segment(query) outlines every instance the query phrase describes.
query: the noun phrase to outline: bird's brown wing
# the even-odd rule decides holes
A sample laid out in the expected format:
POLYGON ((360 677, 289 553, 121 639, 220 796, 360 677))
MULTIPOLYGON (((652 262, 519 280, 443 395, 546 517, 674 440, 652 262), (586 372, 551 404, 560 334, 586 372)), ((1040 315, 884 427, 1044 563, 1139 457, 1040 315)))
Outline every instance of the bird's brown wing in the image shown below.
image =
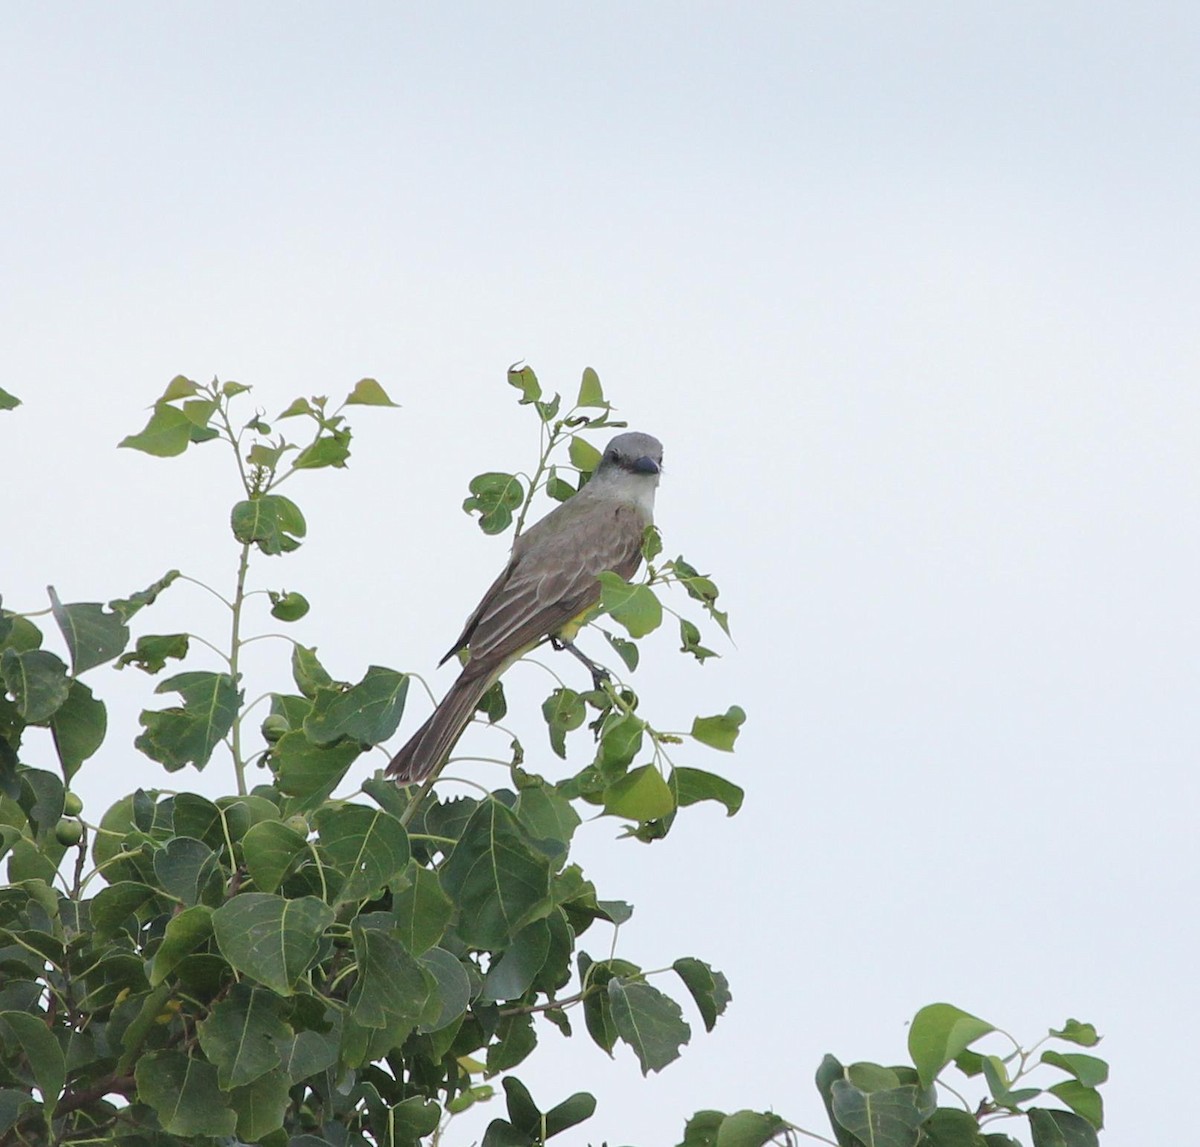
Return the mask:
POLYGON ((530 531, 518 546, 508 567, 486 595, 465 629, 462 642, 469 646, 472 660, 500 662, 559 629, 599 600, 598 573, 611 570, 626 578, 632 575, 639 565, 646 518, 634 504, 622 504, 575 515, 552 532, 530 531))

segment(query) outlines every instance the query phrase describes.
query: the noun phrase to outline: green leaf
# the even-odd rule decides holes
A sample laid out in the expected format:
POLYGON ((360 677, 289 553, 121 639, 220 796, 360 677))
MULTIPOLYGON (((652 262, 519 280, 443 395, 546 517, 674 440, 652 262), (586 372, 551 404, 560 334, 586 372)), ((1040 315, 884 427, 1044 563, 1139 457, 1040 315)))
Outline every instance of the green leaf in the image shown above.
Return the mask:
POLYGON ((407 949, 414 955, 419 955, 435 945, 441 938, 453 915, 453 903, 442 890, 437 872, 410 861, 407 871, 408 886, 393 893, 392 913, 397 923, 397 933, 407 949))
POLYGON ((273 617, 286 622, 296 621, 304 617, 311 610, 306 598, 298 592, 284 592, 268 591, 268 595, 272 604, 270 612, 273 617))
POLYGON ((293 646, 291 666, 294 680, 297 687, 303 695, 311 700, 315 698, 319 689, 332 686, 333 679, 316 657, 316 647, 304 647, 298 644, 293 646))
POLYGON ((219 1086, 226 1091, 249 1083, 277 1067, 281 1061, 280 1046, 288 1041, 292 1033, 279 1014, 278 996, 259 988, 253 988, 244 982, 232 985, 229 996, 214 1005, 206 1018, 196 1026, 200 1045, 209 1061, 217 1068, 219 1086))
POLYGON ((232 398, 242 393, 250 391, 252 387, 248 385, 239 383, 235 381, 227 381, 221 385, 221 392, 224 397, 228 398, 232 398))
POLYGON ((194 905, 171 917, 166 924, 162 941, 154 955, 149 979, 152 986, 162 984, 180 962, 208 940, 212 935, 212 909, 206 905, 194 905))
POLYGON ((409 675, 386 668, 371 665, 360 683, 344 691, 327 688, 318 688, 312 710, 304 721, 304 732, 315 744, 326 745, 347 737, 361 744, 372 745, 388 740, 397 729, 403 712, 409 683, 409 675))
MULTIPOLYGON (((686 1138, 683 1147, 692 1147, 693 1142, 698 1147, 759 1147, 776 1141, 776 1137, 787 1130, 789 1126, 783 1119, 773 1113, 742 1110, 724 1117, 719 1113, 698 1113, 694 1120, 705 1114, 719 1116, 719 1121, 715 1130, 715 1137, 707 1139, 697 1138, 690 1140, 686 1138)), ((689 1121, 688 1128, 693 1127, 693 1121, 689 1121)))
POLYGON ((995 1030, 992 1025, 947 1003, 936 1003, 922 1008, 913 1019, 908 1038, 908 1050, 917 1069, 922 1086, 930 1086, 941 1070, 961 1052, 977 1039, 995 1030))
POLYGON ((71 691, 65 663, 52 653, 38 649, 19 653, 8 647, 0 656, 0 675, 21 719, 30 724, 44 724, 66 701, 71 691))
POLYGON ((599 463, 602 456, 601 451, 580 436, 576 435, 571 438, 568 447, 568 455, 572 464, 583 474, 590 475, 599 463))
POLYGON ((243 544, 255 544, 264 554, 274 555, 295 550, 306 533, 306 522, 299 508, 288 499, 280 495, 265 494, 255 498, 238 502, 231 511, 231 529, 236 539, 243 544))
POLYGON ((597 372, 589 366, 583 372, 576 405, 580 407, 590 407, 608 409, 610 405, 604 398, 600 381, 597 372))
POLYGON ((638 666, 640 654, 639 648, 634 642, 610 633, 602 629, 604 636, 630 672, 635 671, 638 666))
POLYGON ((377 914, 359 915, 351 921, 351 934, 359 973, 348 999, 355 1021, 367 1027, 413 1029, 427 1004, 432 985, 431 978, 408 952, 395 934, 381 927, 370 926, 377 914))
POLYGON ((629 765, 640 750, 646 723, 634 714, 618 711, 606 718, 601 734, 601 741, 596 762, 601 765, 606 776, 616 776, 629 765))
POLYGON ((94 697, 90 688, 79 680, 73 680, 70 684, 67 700, 56 710, 50 720, 55 746, 66 778, 72 777, 84 760, 92 756, 103 742, 107 729, 107 712, 104 703, 94 697))
MULTIPOLYGON (((567 847, 581 821, 570 802, 552 786, 535 783, 521 788, 517 803, 513 810, 514 814, 535 841, 554 842, 567 847)), ((566 851, 565 847, 553 850, 553 855, 565 855, 566 851)))
POLYGON ((177 1051, 154 1051, 138 1058, 135 1074, 139 1100, 153 1108, 163 1129, 169 1136, 232 1136, 236 1126, 236 1118, 217 1082, 217 1069, 200 1059, 177 1051))
POLYGON ((546 962, 550 944, 550 930, 545 920, 537 920, 521 930, 497 961, 493 963, 484 979, 481 999, 490 1002, 520 999, 532 985, 536 976, 546 962))
POLYGON ((206 765, 214 749, 229 732, 242 698, 233 678, 227 674, 195 671, 176 675, 161 682, 156 688, 155 693, 178 692, 184 700, 182 705, 159 711, 142 710, 139 719, 146 730, 135 739, 135 746, 152 759, 161 763, 172 772, 191 762, 200 770, 206 765))
POLYGON ((679 767, 672 770, 670 782, 679 806, 684 807, 706 800, 716 801, 725 807, 729 816, 738 812, 743 802, 744 792, 740 787, 717 775, 693 768, 679 767))
POLYGON ((234 968, 282 995, 290 995, 298 981, 315 959, 323 932, 334 920, 333 910, 316 898, 308 896, 292 900, 265 893, 242 893, 227 902, 213 913, 214 934, 222 954, 234 968))
POLYGON ((676 806, 672 791, 654 765, 645 765, 633 770, 604 790, 604 811, 611 815, 629 818, 641 822, 659 819, 673 812, 676 806))
POLYGON ((19 1048, 33 1075, 37 1088, 41 1093, 45 1118, 50 1121, 64 1088, 66 1079, 66 1065, 62 1051, 47 1024, 42 1012, 0 1011, 0 1031, 6 1029, 10 1037, 2 1041, 6 1051, 19 1048))
POLYGON ((242 842, 244 860, 248 872, 257 890, 264 892, 276 892, 296 858, 307 852, 307 843, 304 835, 280 821, 266 820, 252 826, 247 832, 242 842))
POLYGON ((215 852, 201 841, 186 837, 178 836, 166 842, 163 848, 154 853, 153 868, 159 887, 186 906, 191 906, 197 903, 202 892, 218 867, 215 852))
POLYGON ((359 405, 397 407, 400 405, 390 399, 383 387, 373 378, 363 378, 357 382, 345 401, 345 405, 359 405))
POLYGON ((546 482, 545 489, 548 496, 558 502, 564 502, 570 499, 577 492, 576 488, 560 476, 555 467, 551 467, 546 482))
POLYGON ((1076 1113, 1088 1121, 1097 1131, 1103 1129, 1103 1101, 1099 1092, 1093 1086, 1088 1086, 1077 1080, 1068 1080, 1052 1086, 1047 1089, 1076 1113))
POLYGON ((344 428, 334 430, 327 434, 323 434, 308 446, 301 450, 292 464, 294 469, 310 469, 330 467, 343 468, 350 454, 351 431, 344 428))
POLYGON ((1050 1035, 1082 1046, 1088 1047, 1095 1046, 1101 1039, 1092 1023, 1083 1023, 1072 1018, 1066 1021, 1062 1030, 1051 1029, 1050 1035))
POLYGON ((1033 1147, 1098 1147, 1098 1136, 1096 1130, 1087 1120, 1073 1113, 1050 1109, 1035 1108, 1028 1112, 1033 1147))
POLYGON ((547 1139, 583 1122, 594 1114, 596 1106, 595 1097, 589 1093, 577 1092, 555 1106, 545 1113, 545 1135, 547 1139))
POLYGON ((534 402, 541 398, 542 391, 535 373, 531 367, 514 364, 508 368, 507 377, 508 384, 523 392, 519 403, 523 405, 534 402))
POLYGON ((316 413, 313 407, 308 400, 302 397, 298 397, 283 411, 276 418, 281 419, 303 415, 312 415, 316 413))
POLYGON ((614 1023, 618 1036, 633 1049, 639 1061, 643 1075, 660 1070, 679 1056, 679 1048, 689 1041, 691 1032, 677 1003, 658 990, 643 982, 629 981, 616 977, 608 982, 607 990, 614 1023))
POLYGON ((154 603, 162 592, 181 576, 180 571, 172 568, 162 578, 153 583, 144 590, 135 592, 127 599, 115 599, 109 602, 108 607, 126 624, 141 609, 154 603))
MULTIPOLYGON (((446 950, 434 947, 417 961, 432 978, 436 985, 422 1014, 422 1021, 418 1028, 421 1033, 438 1032, 461 1020, 470 1004, 473 990, 472 980, 462 962, 446 950)), ((473 983, 478 984, 478 974, 472 966, 473 983)))
POLYGON ((868 1147, 915 1147, 921 1140, 921 1126, 929 1113, 922 1111, 917 1102, 919 1088, 909 1085, 887 1090, 863 1091, 846 1079, 834 1081, 831 1088, 833 1114, 838 1123, 868 1147))
POLYGON ((542 712, 548 726, 549 737, 553 751, 562 759, 566 760, 566 733, 580 727, 586 718, 586 708, 579 694, 575 691, 565 687, 560 687, 555 689, 543 703, 542 712))
POLYGON ((698 717, 694 719, 691 734, 697 741, 722 751, 731 752, 746 717, 745 711, 735 705, 729 708, 725 714, 708 717, 698 717))
POLYGON ((643 559, 648 563, 653 562, 662 552, 662 540, 661 533, 655 525, 651 524, 646 526, 643 532, 642 551, 643 559))
POLYGON ((646 585, 631 585, 617 574, 606 570, 599 575, 601 590, 601 607, 634 638, 640 638, 655 630, 661 624, 663 613, 661 604, 652 589, 646 585))
POLYGON ((161 401, 154 406, 154 411, 145 427, 138 434, 127 436, 118 443, 119 448, 131 448, 158 457, 167 457, 182 454, 190 443, 193 424, 182 410, 161 401))
POLYGON ((523 484, 515 475, 501 472, 488 472, 476 476, 469 484, 470 495, 463 503, 463 511, 480 514, 479 525, 484 534, 492 535, 500 533, 507 529, 512 522, 514 513, 524 501, 525 495, 523 484))
POLYGON ((229 1097, 230 1104, 237 1116, 236 1132, 239 1142, 266 1142, 273 1131, 283 1135, 284 1120, 290 1101, 290 1082, 284 1070, 277 1070, 260 1076, 251 1083, 231 1091, 229 1097))
POLYGON ((443 887, 459 907, 458 937, 466 944, 495 951, 507 947, 526 924, 547 914, 552 906, 550 894, 550 860, 536 847, 512 812, 493 799, 479 804, 440 873, 443 887))
POLYGON ((323 851, 344 878, 344 883, 334 898, 334 905, 373 898, 408 865, 410 854, 407 833, 398 820, 382 810, 356 805, 324 806, 317 810, 314 818, 323 851))
POLYGON ((537 1046, 537 1035, 533 1026, 533 1017, 529 1015, 508 1015, 501 1019, 497 1032, 497 1042, 488 1046, 486 1058, 487 1075, 492 1076, 511 1069, 525 1060, 537 1046))
POLYGON ((11 410, 21 404, 21 400, 10 393, 0 388, 0 410, 11 410))
POLYGON ((360 747, 355 742, 343 741, 326 746, 314 744, 300 729, 283 735, 272 747, 271 759, 277 773, 277 781, 280 791, 293 798, 287 809, 288 814, 306 811, 319 805, 338 785, 348 769, 361 753, 360 747))
POLYGON ((686 618, 679 618, 681 643, 680 652, 690 653, 702 664, 707 658, 719 656, 712 650, 701 644, 701 634, 697 626, 686 618))
POLYGON ((106 612, 100 603, 80 603, 62 606, 53 587, 48 587, 52 612, 65 640, 71 661, 72 671, 75 675, 113 659, 125 649, 130 635, 127 627, 117 614, 106 612))
POLYGON ((1055 1066, 1069 1073, 1081 1083, 1089 1087, 1096 1087, 1108 1080, 1109 1066, 1105 1061, 1097 1057, 1081 1054, 1064 1054, 1051 1050, 1042 1053, 1041 1062, 1055 1066))
POLYGON ((145 635, 138 638, 133 651, 124 653, 117 659, 116 668, 121 669, 128 665, 133 665, 150 675, 158 673, 164 668, 168 659, 181 660, 186 657, 189 647, 189 638, 187 634, 169 634, 167 635, 145 635))
POLYGON ((706 1030, 711 1031, 715 1025, 717 1017, 723 1014, 732 997, 730 992, 727 978, 702 960, 688 957, 675 960, 672 966, 691 994, 701 1014, 706 1030))
POLYGON ((189 398, 200 392, 198 384, 182 375, 177 375, 170 382, 157 402, 164 403, 189 398))
POLYGON ((977 1120, 967 1111, 951 1108, 938 1108, 923 1126, 922 1147, 975 1147, 987 1147, 986 1141, 980 1130, 977 1120))

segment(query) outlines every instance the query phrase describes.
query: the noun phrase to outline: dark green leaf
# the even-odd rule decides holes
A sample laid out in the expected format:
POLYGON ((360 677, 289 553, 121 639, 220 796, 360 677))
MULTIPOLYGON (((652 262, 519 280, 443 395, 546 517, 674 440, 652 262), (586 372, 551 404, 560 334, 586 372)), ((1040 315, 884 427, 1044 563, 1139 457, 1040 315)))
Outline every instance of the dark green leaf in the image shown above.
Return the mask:
POLYGON ((722 751, 732 751, 742 725, 746 718, 745 712, 737 705, 729 707, 725 714, 708 717, 698 717, 694 719, 691 734, 697 741, 722 751))
POLYGON ((370 666, 362 682, 342 692, 329 687, 318 689, 312 710, 304 721, 304 732, 315 744, 326 745, 347 737, 361 744, 373 745, 386 740, 396 731, 403 712, 409 681, 409 675, 378 666, 370 666))
POLYGON ((222 1090, 244 1086, 278 1066, 281 1061, 280 1047, 290 1039, 291 1032, 279 1014, 279 996, 260 988, 251 988, 247 983, 239 983, 232 986, 229 996, 214 1005, 208 1016, 196 1026, 200 1044, 208 1060, 218 1069, 218 1083, 222 1090))
POLYGON ((670 781, 680 807, 685 807, 706 800, 716 801, 725 806, 728 815, 732 816, 741 808, 745 792, 739 787, 719 776, 698 769, 679 767, 672 771, 670 781))
POLYGON ((518 1000, 530 987, 546 960, 550 943, 550 931, 546 920, 537 920, 521 930, 510 945, 490 968, 484 980, 481 998, 486 1001, 518 1000))
POLYGON ((1096 1130, 1087 1120, 1073 1113, 1059 1110, 1034 1108, 1028 1113, 1032 1138, 1034 1147, 1098 1147, 1098 1136, 1096 1130))
POLYGON ((464 943, 489 950, 503 950, 526 924, 545 915, 550 909, 550 860, 536 847, 514 815, 499 802, 491 799, 478 806, 441 871, 442 886, 460 908, 459 936, 464 943))
POLYGON ((175 407, 160 401, 154 408, 154 412, 145 427, 138 434, 127 436, 119 442, 118 447, 132 448, 151 455, 161 457, 175 456, 184 452, 191 440, 191 432, 193 425, 184 412, 175 407))
POLYGON ((89 687, 74 679, 71 683, 67 699, 56 711, 49 722, 64 774, 68 779, 74 775, 83 761, 92 756, 103 742, 107 728, 107 714, 105 704, 94 697, 89 687))
POLYGON ((44 724, 67 700, 70 690, 67 668, 63 661, 52 653, 38 649, 19 653, 8 647, 0 656, 0 675, 8 692, 13 697, 18 715, 25 721, 32 724, 44 724))
POLYGON ((200 1059, 177 1051, 154 1051, 138 1059, 135 1073, 139 1099, 153 1108, 164 1131, 174 1136, 227 1136, 234 1133, 236 1118, 218 1084, 216 1068, 200 1059))
POLYGON ((601 590, 601 606, 615 621, 624 626, 632 637, 641 638, 659 627, 662 621, 662 607, 653 590, 648 585, 632 585, 615 573, 608 571, 599 574, 601 590))
POLYGON ((65 1085, 66 1066, 62 1052, 43 1015, 38 1012, 7 1011, 0 1014, 0 1031, 7 1029, 8 1037, 1 1042, 6 1051, 19 1048, 31 1071, 42 1098, 45 1117, 50 1120, 65 1085))
POLYGON ((1088 1086, 1077 1080, 1066 1080, 1047 1089, 1077 1114, 1083 1117, 1097 1130, 1103 1129, 1103 1101, 1101 1095, 1094 1087, 1088 1086))
POLYGON ((134 665, 148 674, 156 674, 164 668, 168 659, 181 660, 186 657, 189 647, 189 639, 187 633, 162 635, 145 635, 138 638, 133 651, 121 654, 116 663, 118 670, 128 665, 134 665))
POLYGON ((309 648, 297 644, 293 646, 291 665, 294 681, 303 695, 311 700, 315 698, 319 689, 332 686, 333 679, 316 657, 316 646, 309 648))
POLYGON ((199 900, 201 893, 217 869, 217 861, 213 850, 199 840, 180 836, 167 841, 166 845, 154 854, 153 865, 159 886, 170 895, 189 907, 199 900))
MULTIPOLYGON (((284 1137, 284 1121, 290 1101, 290 1081, 285 1072, 280 1069, 260 1076, 250 1083, 232 1090, 229 1096, 230 1104, 237 1116, 236 1130, 238 1141, 247 1143, 256 1142, 268 1144, 271 1132, 284 1137)), ((280 1139, 280 1146, 287 1141, 280 1139)))
POLYGON ((577 492, 576 488, 558 474, 556 468, 551 467, 546 481, 545 490, 549 497, 558 502, 564 502, 568 500, 577 492))
POLYGON ((533 1026, 533 1017, 529 1015, 509 1015, 502 1019, 497 1030, 497 1042, 488 1046, 486 1058, 487 1075, 491 1076, 509 1070, 522 1062, 532 1053, 537 1043, 537 1035, 533 1026))
POLYGON ((373 378, 363 378, 357 382, 345 401, 345 405, 361 405, 395 407, 400 406, 390 399, 382 386, 373 378))
POLYGON ((453 903, 442 890, 437 872, 411 861, 407 870, 408 886, 393 894, 392 912, 397 922, 398 935, 411 953, 419 955, 435 945, 441 938, 453 915, 453 903))
POLYGON ((182 960, 207 941, 212 934, 212 909, 206 905, 195 905, 172 916, 166 925, 162 941, 155 953, 149 979, 152 986, 156 986, 164 982, 167 976, 176 969, 182 960))
POLYGON ((887 1090, 864 1091, 846 1079, 834 1081, 831 1088, 833 1115, 839 1124, 869 1147, 914 1147, 921 1140, 921 1126, 929 1113, 921 1110, 918 1100, 918 1087, 909 1085, 887 1090))
POLYGON ((291 900, 265 893, 242 893, 223 905, 213 913, 214 932, 221 952, 234 968, 282 995, 290 995, 296 983, 315 959, 322 933, 335 918, 332 909, 312 896, 291 900))
POLYGON ((395 934, 380 927, 363 926, 371 923, 371 915, 356 917, 351 923, 351 931, 359 974, 348 999, 356 1022, 370 1028, 401 1027, 411 1029, 420 1017, 427 1003, 433 983, 432 978, 411 956, 395 934))
POLYGON ((590 1093, 577 1092, 555 1106, 545 1113, 545 1137, 548 1139, 590 1118, 595 1112, 596 1100, 590 1093))
POLYGON ((608 982, 607 990, 614 1024, 619 1037, 633 1049, 640 1063, 643 1075, 660 1070, 679 1056, 679 1048, 690 1039, 691 1032, 677 1003, 658 990, 643 982, 625 980, 617 976, 608 982))
POLYGON ((977 1120, 968 1112, 952 1108, 938 1108, 923 1126, 922 1147, 975 1147, 988 1147, 981 1132, 977 1120))
POLYGON ((106 612, 100 603, 81 603, 62 605, 53 587, 48 587, 52 612, 65 640, 71 661, 72 671, 75 675, 113 659, 123 651, 129 640, 129 630, 117 614, 106 612))
POLYGON ((149 586, 144 590, 135 592, 127 599, 115 599, 109 602, 108 607, 126 624, 141 609, 154 603, 159 595, 176 580, 181 576, 179 570, 171 569, 163 577, 149 586))
POLYGON ((632 672, 637 669, 640 653, 639 648, 634 642, 610 633, 606 630, 602 630, 606 639, 621 659, 628 670, 632 672))
POLYGON ((408 865, 409 845, 405 830, 398 820, 382 810, 348 804, 339 806, 326 806, 317 810, 314 818, 323 851, 345 879, 334 900, 336 904, 373 898, 408 865))
POLYGON ((178 692, 184 700, 182 705, 159 711, 143 710, 139 719, 146 730, 135 739, 135 746, 152 759, 160 762, 171 772, 190 762, 200 769, 208 762, 214 749, 229 732, 242 697, 233 678, 227 674, 195 671, 176 675, 159 683, 155 693, 178 692))
POLYGON ((288 807, 288 813, 307 811, 319 805, 337 786, 348 769, 360 754, 360 747, 354 742, 344 741, 327 746, 313 744, 303 731, 293 731, 283 735, 272 747, 271 758, 277 773, 279 790, 293 798, 288 807))
POLYGON ((672 966, 690 992, 701 1014, 706 1030, 711 1031, 717 1019, 724 1011, 731 999, 727 977, 703 961, 688 957, 675 960, 672 966))
POLYGON ((231 511, 231 529, 236 539, 243 544, 255 544, 264 554, 274 555, 295 550, 306 533, 306 522, 299 508, 290 500, 280 495, 265 494, 255 498, 238 502, 231 511))
POLYGON ((265 820, 251 827, 243 838, 242 845, 246 868, 257 890, 263 892, 276 892, 296 858, 307 851, 306 836, 280 821, 274 820, 265 820))
POLYGON ((697 626, 685 618, 679 618, 681 645, 680 652, 692 654, 696 659, 702 663, 708 658, 718 656, 715 652, 701 644, 701 635, 697 626))
MULTIPOLYGON (((472 992, 472 981, 462 963, 448 951, 435 947, 422 956, 418 962, 432 978, 436 985, 422 1014, 422 1022, 417 1030, 423 1033, 440 1031, 462 1018, 471 1002, 472 992)), ((472 974, 478 984, 478 975, 472 967, 472 974)))

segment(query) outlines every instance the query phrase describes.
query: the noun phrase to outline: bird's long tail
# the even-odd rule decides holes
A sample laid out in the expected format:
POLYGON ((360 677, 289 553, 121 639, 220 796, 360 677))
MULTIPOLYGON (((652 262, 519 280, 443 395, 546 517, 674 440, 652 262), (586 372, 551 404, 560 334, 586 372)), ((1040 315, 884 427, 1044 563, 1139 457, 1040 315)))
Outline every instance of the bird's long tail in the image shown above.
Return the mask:
POLYGON ((471 720, 480 700, 490 685, 494 675, 487 666, 468 663, 432 714, 392 759, 386 770, 387 775, 402 784, 420 781, 445 760, 471 720))

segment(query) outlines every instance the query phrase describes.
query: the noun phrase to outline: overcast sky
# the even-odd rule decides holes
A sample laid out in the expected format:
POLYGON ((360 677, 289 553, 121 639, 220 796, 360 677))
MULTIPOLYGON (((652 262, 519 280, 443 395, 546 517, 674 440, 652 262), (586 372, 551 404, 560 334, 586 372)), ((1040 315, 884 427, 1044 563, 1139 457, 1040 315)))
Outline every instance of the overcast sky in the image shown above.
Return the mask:
MULTIPOLYGON (((916 1008, 947 999, 1031 1041, 1070 1015, 1096 1023, 1113 1066, 1105 1143, 1167 1143, 1179 1135, 1164 1079, 1189 1059, 1196 1016, 1198 489, 1200 9, 1185 3, 912 3, 908 4, 148 4, 7 6, 1 16, 0 385, 25 401, 0 421, 5 474, 0 579, 6 607, 41 609, 47 582, 67 601, 122 597, 175 566, 227 589, 235 556, 224 526, 236 484, 214 448, 170 462, 114 448, 174 374, 244 381, 270 414, 299 394, 342 393, 364 374, 380 379, 404 409, 356 412, 352 467, 298 478, 288 491, 308 513, 311 536, 297 556, 259 562, 260 583, 304 591, 315 609, 294 631, 349 680, 376 662, 450 681, 432 668, 506 555, 458 510, 473 473, 530 465, 537 429, 503 381, 507 364, 526 358, 549 387, 571 391, 590 364, 627 420, 667 446, 658 514, 668 548, 711 572, 723 589, 737 644, 700 669, 653 641, 638 676, 645 711, 668 728, 739 702, 750 716, 735 756, 687 755, 747 788, 744 812, 691 809, 662 845, 616 842, 613 821, 585 825, 577 851, 604 895, 637 905, 618 952, 651 967, 696 954, 728 973, 735 1000, 712 1036, 698 1030, 681 1061, 643 1082, 632 1057, 543 1031, 540 1051, 519 1073, 548 1104, 579 1088, 600 1096, 598 1116, 556 1143, 673 1144, 696 1108, 770 1107, 815 1130, 825 1121, 810 1079, 822 1055, 897 1062, 916 1008)), ((77 783, 93 816, 121 793, 167 780, 129 747, 152 682, 103 669, 89 679, 110 702, 111 739, 77 783)), ((197 591, 175 586, 142 630, 221 622, 197 591)), ((545 675, 524 667, 512 676, 533 745, 545 675)), ((258 645, 247 696, 282 685, 283 652, 258 645)), ((225 792, 227 769, 166 782, 225 792)), ((484 1123, 464 1119, 446 1142, 468 1145, 484 1123)))

